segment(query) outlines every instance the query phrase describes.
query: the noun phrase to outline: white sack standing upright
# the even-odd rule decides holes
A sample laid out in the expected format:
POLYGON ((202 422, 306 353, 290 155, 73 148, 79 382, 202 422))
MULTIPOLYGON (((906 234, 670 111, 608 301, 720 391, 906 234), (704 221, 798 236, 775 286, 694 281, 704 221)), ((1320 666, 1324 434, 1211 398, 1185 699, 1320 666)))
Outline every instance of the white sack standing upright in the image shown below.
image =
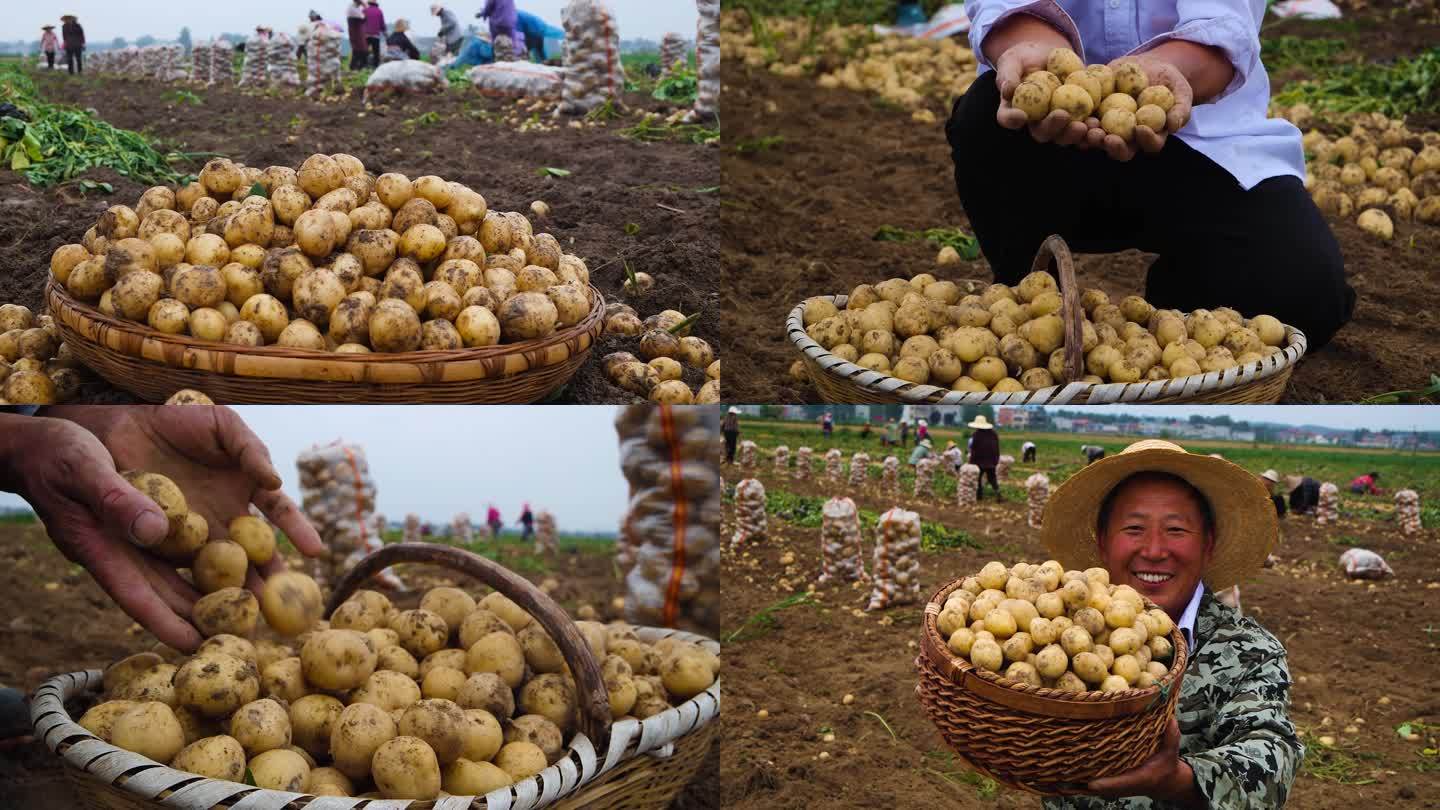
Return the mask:
POLYGON ((608 5, 600 0, 572 0, 562 11, 562 21, 566 36, 566 69, 564 95, 559 110, 563 114, 575 116, 584 115, 610 101, 619 107, 624 87, 624 76, 621 62, 619 30, 608 5))
POLYGON ((720 0, 697 0, 697 8, 699 15, 697 43, 698 74, 698 89, 696 102, 693 109, 686 115, 686 120, 693 123, 707 123, 718 119, 720 110, 721 76, 720 30, 720 0))

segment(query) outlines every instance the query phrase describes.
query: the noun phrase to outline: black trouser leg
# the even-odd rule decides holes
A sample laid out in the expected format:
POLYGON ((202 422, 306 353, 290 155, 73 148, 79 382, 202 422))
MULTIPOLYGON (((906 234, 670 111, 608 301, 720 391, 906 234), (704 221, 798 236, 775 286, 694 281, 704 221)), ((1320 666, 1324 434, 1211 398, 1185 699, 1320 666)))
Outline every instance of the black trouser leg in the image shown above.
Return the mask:
POLYGON ((723 434, 726 451, 726 458, 727 462, 733 465, 738 441, 738 433, 724 430, 723 434))
POLYGON ((381 47, 379 38, 368 38, 367 41, 369 46, 371 67, 378 68, 381 63, 381 47))
POLYGON ((47 51, 46 54, 47 62, 47 68, 53 70, 55 66, 55 53, 52 51, 47 51))
POLYGON ((75 53, 67 50, 66 54, 67 72, 72 75, 75 73, 76 57, 75 53))
POLYGON ((83 51, 75 54, 76 73, 83 74, 83 51))
POLYGON ((1116 163, 1100 152, 1036 143, 1026 130, 1006 130, 994 120, 1000 97, 992 71, 979 78, 956 104, 946 128, 954 159, 957 191, 997 281, 1014 285, 1028 272, 1039 244, 1050 234, 1058 234, 1077 252, 1114 252, 1132 247, 1161 254, 1148 271, 1146 297, 1156 307, 1186 310, 1231 306, 1246 315, 1269 314, 1306 332, 1312 350, 1325 344, 1352 315, 1355 294, 1345 281, 1339 246, 1297 177, 1272 177, 1246 192, 1227 171, 1177 138, 1170 138, 1160 154, 1141 154, 1129 163, 1116 163))

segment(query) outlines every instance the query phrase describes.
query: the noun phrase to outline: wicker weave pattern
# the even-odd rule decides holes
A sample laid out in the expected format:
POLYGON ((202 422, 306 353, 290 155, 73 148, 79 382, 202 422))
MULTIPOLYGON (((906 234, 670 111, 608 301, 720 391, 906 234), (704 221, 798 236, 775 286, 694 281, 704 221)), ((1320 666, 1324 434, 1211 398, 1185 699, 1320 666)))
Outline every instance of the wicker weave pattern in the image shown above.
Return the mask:
POLYGON ((1156 751, 1174 714, 1188 653, 1178 627, 1170 634, 1175 653, 1170 671, 1158 686, 1115 693, 1073 693, 1015 683, 974 667, 951 653, 937 626, 937 619, 947 597, 962 585, 961 578, 940 589, 926 606, 923 626, 922 651, 915 661, 920 678, 916 690, 923 709, 955 752, 982 774, 1011 787, 1046 795, 1079 795, 1091 779, 1118 774, 1138 765, 1156 751))
MULTIPOLYGON (((535 777, 480 797, 451 797, 433 801, 371 800, 364 807, 379 810, 533 810, 541 808, 607 808, 632 810, 664 810, 699 768, 716 734, 721 685, 718 680, 710 689, 681 705, 641 721, 629 720, 612 724, 609 746, 599 751, 585 735, 576 735, 567 756, 535 777)), ((69 764, 67 772, 84 807, 99 810, 153 810, 159 806, 184 810, 214 810, 223 804, 233 810, 279 810, 295 800, 308 798, 307 810, 343 810, 367 800, 341 797, 312 797, 205 778, 173 769, 99 740, 72 720, 62 704, 68 698, 101 690, 102 671, 91 670, 56 676, 37 689, 31 712, 35 735, 69 764)), ((639 637, 650 643, 670 636, 696 643, 718 654, 720 645, 710 639, 676 630, 636 627, 639 637)))
POLYGON ((164 335, 137 323, 107 317, 94 308, 75 300, 52 279, 46 291, 48 305, 64 340, 84 363, 111 383, 149 402, 164 402, 173 392, 186 388, 201 390, 220 403, 257 404, 360 402, 389 403, 528 403, 537 401, 570 379, 583 363, 603 330, 604 296, 591 285, 591 311, 585 320, 541 340, 443 352, 431 351, 388 354, 344 355, 278 347, 244 347, 200 341, 187 336, 164 335))

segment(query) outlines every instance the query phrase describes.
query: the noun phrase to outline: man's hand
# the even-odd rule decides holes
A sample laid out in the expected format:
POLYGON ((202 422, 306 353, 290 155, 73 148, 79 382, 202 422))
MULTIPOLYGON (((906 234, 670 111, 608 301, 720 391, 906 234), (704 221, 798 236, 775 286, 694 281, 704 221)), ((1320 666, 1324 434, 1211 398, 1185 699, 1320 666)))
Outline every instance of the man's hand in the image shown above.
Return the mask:
POLYGON ((1177 719, 1172 717, 1159 747, 1153 755, 1136 767, 1122 774, 1094 780, 1089 783, 1088 790, 1095 795, 1111 798, 1143 796, 1188 807, 1204 803, 1196 787, 1192 768, 1179 757, 1181 735, 1177 719))
POLYGON ((1157 132, 1147 126, 1138 125, 1134 128, 1133 143, 1128 143, 1118 136, 1107 133, 1097 125, 1090 128, 1085 137, 1090 148, 1103 149, 1110 158, 1123 162, 1132 159, 1138 152, 1157 153, 1163 148, 1170 134, 1178 131, 1188 123, 1193 105, 1193 92, 1187 79, 1178 68, 1150 52, 1136 56, 1125 56, 1108 64, 1113 71, 1126 62, 1137 62, 1144 69, 1152 86, 1159 85, 1167 87, 1174 97, 1174 104, 1167 113, 1164 131, 1157 132))
POLYGON ((1041 143, 1054 142, 1061 145, 1083 145, 1091 126, 1085 121, 1072 120, 1068 113, 1058 110, 1051 112, 1039 122, 1029 123, 1026 114, 1011 104, 1014 92, 1025 76, 1034 71, 1046 69, 1048 57, 1055 44, 1041 41, 1022 41, 1008 47, 995 62, 996 81, 1001 97, 996 117, 1001 126, 1011 129, 1019 129, 1028 125, 1032 138, 1041 143))

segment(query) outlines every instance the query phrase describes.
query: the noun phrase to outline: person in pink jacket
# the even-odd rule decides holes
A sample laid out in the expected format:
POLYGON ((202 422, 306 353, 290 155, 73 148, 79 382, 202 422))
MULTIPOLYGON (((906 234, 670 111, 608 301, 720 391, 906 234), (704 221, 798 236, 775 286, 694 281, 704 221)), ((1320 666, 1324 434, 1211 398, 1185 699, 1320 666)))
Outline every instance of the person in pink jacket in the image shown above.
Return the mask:
POLYGON ((364 32, 370 53, 370 66, 377 69, 381 63, 381 48, 386 32, 385 18, 377 0, 368 0, 364 16, 364 32))
POLYGON ((58 38, 55 34, 53 25, 42 25, 43 33, 40 42, 42 50, 46 57, 48 69, 54 70, 55 65, 55 61, 59 43, 58 38))

